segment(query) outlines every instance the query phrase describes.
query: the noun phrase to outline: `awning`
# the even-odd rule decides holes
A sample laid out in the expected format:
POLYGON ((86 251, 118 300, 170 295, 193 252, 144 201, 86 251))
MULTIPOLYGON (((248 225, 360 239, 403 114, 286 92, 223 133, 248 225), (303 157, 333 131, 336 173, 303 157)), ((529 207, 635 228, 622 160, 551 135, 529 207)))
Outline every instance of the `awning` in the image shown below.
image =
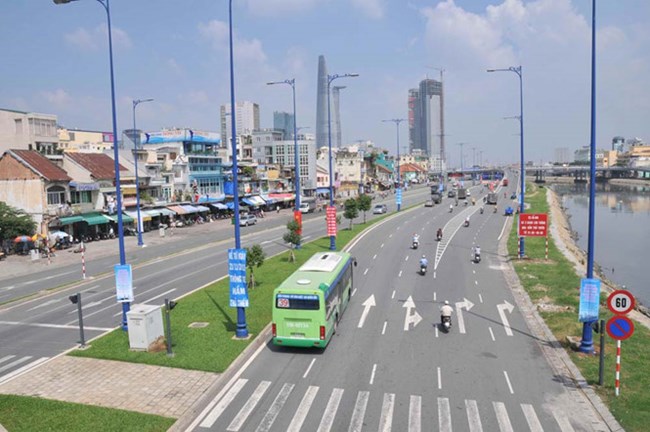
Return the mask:
POLYGON ((68 217, 60 217, 59 220, 60 224, 58 225, 67 225, 83 221, 83 218, 80 216, 70 216, 68 217))
POLYGON ((228 206, 224 204, 218 203, 211 203, 210 205, 214 208, 218 210, 227 210, 228 208, 228 206))
POLYGON ((235 204, 234 206, 234 202, 230 201, 232 202, 227 202, 226 205, 228 209, 234 210, 235 204))
MULTIPOLYGON (((125 223, 132 223, 134 222, 134 218, 124 213, 122 213, 122 222, 125 223)), ((103 216, 113 222, 118 223, 118 219, 117 215, 110 215, 104 214, 103 216)))
MULTIPOLYGON (((146 213, 146 212, 141 210, 140 212, 140 216, 143 222, 151 221, 151 216, 146 213)), ((137 211, 125 211, 126 214, 131 217, 135 220, 137 219, 137 211)))
POLYGON ((261 206, 266 204, 266 202, 259 196, 250 196, 252 197, 247 197, 254 202, 256 206, 261 206))
POLYGON ((261 195, 261 197, 266 203, 267 204, 272 204, 277 202, 278 201, 274 198, 269 197, 268 195, 261 195))
POLYGON ((195 207, 190 205, 189 205, 183 205, 179 206, 181 207, 188 213, 196 213, 200 211, 195 207))
POLYGON ((269 194, 269 197, 274 198, 281 202, 283 201, 285 202, 290 201, 295 199, 295 195, 291 193, 278 193, 276 194, 269 194))
POLYGON ((251 206, 255 206, 257 205, 254 201, 249 198, 243 198, 242 201, 243 202, 248 205, 251 206))
POLYGON ((319 194, 329 194, 330 191, 328 187, 320 187, 316 189, 316 193, 319 194))
POLYGON ((203 206, 199 205, 196 205, 195 208, 197 208, 199 212, 209 212, 211 208, 203 206))
POLYGON ((161 211, 160 211, 156 209, 148 209, 143 211, 151 217, 158 217, 161 215, 161 211))
POLYGON ((175 212, 167 208, 159 208, 154 210, 160 212, 161 215, 166 216, 175 216, 175 212))
POLYGON ((200 196, 198 200, 198 203, 211 203, 223 201, 225 198, 225 196, 216 197, 204 196, 200 196))
POLYGON ((81 215, 81 216, 85 222, 89 225, 94 225, 107 224, 110 220, 102 214, 98 213, 91 213, 89 214, 85 214, 81 215))
POLYGON ((175 214, 180 215, 184 215, 188 213, 187 211, 180 206, 168 206, 167 208, 175 213, 175 214))

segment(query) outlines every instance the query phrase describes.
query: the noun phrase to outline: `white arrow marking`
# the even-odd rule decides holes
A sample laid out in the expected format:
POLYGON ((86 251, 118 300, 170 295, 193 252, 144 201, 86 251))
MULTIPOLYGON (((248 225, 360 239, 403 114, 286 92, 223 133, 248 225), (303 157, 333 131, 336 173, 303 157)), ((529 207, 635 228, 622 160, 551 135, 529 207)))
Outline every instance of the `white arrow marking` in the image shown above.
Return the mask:
POLYGON ((362 305, 365 306, 358 324, 358 328, 362 328, 364 324, 366 318, 369 312, 371 307, 376 306, 375 298, 373 293, 364 303, 363 301, 362 305))
POLYGON ((464 297, 464 301, 455 303, 459 332, 464 335, 466 332, 463 315, 462 314, 461 309, 464 308, 468 311, 475 305, 472 302, 465 298, 464 297))
POLYGON ((497 305, 498 312, 503 323, 505 331, 508 336, 514 336, 508 320, 505 313, 505 310, 508 310, 509 313, 512 313, 514 309, 514 305, 510 304, 509 302, 505 301, 505 303, 497 305))
POLYGON ((409 331, 409 324, 413 323, 413 329, 423 318, 414 310, 412 315, 411 313, 411 309, 415 309, 415 305, 410 295, 407 300, 404 304, 403 307, 407 309, 405 318, 404 327, 404 331, 409 331))

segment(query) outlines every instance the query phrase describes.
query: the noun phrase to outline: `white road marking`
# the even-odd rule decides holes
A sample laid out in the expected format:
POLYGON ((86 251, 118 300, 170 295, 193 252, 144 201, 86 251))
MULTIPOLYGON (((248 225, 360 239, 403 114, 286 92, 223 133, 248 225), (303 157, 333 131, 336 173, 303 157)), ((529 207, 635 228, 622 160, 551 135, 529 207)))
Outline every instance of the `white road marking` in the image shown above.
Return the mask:
POLYGON ((377 255, 376 254, 373 256, 373 260, 376 259, 377 255))
POLYGON ((374 382, 375 374, 376 372, 377 364, 373 364, 372 372, 371 373, 371 377, 369 383, 371 386, 374 382))
POLYGON ((437 371, 438 385, 438 389, 440 389, 442 388, 441 381, 441 368, 439 367, 437 367, 437 371))
POLYGON ((439 431, 452 432, 451 416, 450 411, 449 398, 441 398, 437 398, 438 405, 439 427, 439 431))
POLYGON ((412 296, 409 296, 402 307, 406 308, 406 312, 404 324, 404 331, 409 331, 409 326, 412 322, 414 329, 418 325, 422 318, 416 310, 415 312, 415 305, 412 299, 412 296), (411 315, 411 310, 414 312, 411 315))
POLYGON ((307 369, 303 375, 302 379, 306 378, 310 371, 312 367, 316 360, 315 356, 311 361, 307 369))
MULTIPOLYGON (((84 318, 87 318, 94 315, 104 311, 106 310, 117 306, 117 304, 112 304, 114 305, 110 305, 88 314, 84 314, 84 318)), ((161 286, 167 284, 168 282, 165 283, 157 286, 138 294, 141 296, 149 292, 157 290, 161 286)), ((65 324, 68 325, 72 324, 76 322, 76 320, 74 320, 67 323, 65 324)), ((189 276, 187 275, 186 275, 179 278, 176 279, 186 278, 189 276)), ((121 315, 122 311, 118 314, 113 316, 116 316, 121 315)))
POLYGON ((402 271, 401 269, 398 275, 398 277, 401 277, 402 273, 402 271))
POLYGON ((384 243, 382 243, 380 248, 383 248, 384 247, 384 243))
POLYGON ((362 314, 358 323, 358 328, 362 328, 364 324, 368 314, 371 308, 372 307, 376 306, 376 304, 374 294, 371 294, 366 301, 363 302, 362 305, 364 308, 362 314))
POLYGON ((504 329, 508 336, 514 336, 507 317, 504 310, 508 310, 509 313, 512 313, 514 309, 514 305, 510 304, 507 300, 502 304, 498 304, 497 307, 499 315, 503 323, 504 329))
POLYGON ((492 340, 495 341, 495 339, 493 331, 491 327, 489 327, 489 330, 492 340))
POLYGON ((563 414, 561 414, 555 410, 554 409, 553 414, 562 432, 575 432, 574 428, 572 426, 568 418, 563 414))
POLYGON ((433 300, 435 303, 436 299, 437 293, 434 291, 433 296, 433 300))
POLYGON ((409 411, 408 432, 421 432, 421 396, 417 395, 411 395, 410 398, 409 411))
POLYGON ((434 328, 435 330, 435 337, 438 338, 439 336, 438 327, 436 324, 434 328))
POLYGON ((285 383, 278 394, 274 400, 272 404, 264 416, 256 430, 256 432, 268 432, 273 424, 279 413, 282 408, 286 402, 288 398, 294 387, 295 384, 285 383))
POLYGON ((502 237, 504 233, 508 220, 507 216, 504 221, 504 223, 501 231, 497 239, 498 240, 500 240, 502 237))
POLYGON ((0 385, 12 379, 17 376, 34 368, 48 360, 49 360, 49 357, 42 357, 7 374, 1 377, 0 378, 0 385))
MULTIPOLYGON (((61 324, 52 324, 38 323, 22 322, 0 321, 0 325, 11 325, 20 326, 37 327, 44 328, 65 329, 69 329, 78 330, 78 326, 75 326, 67 324, 59 325, 61 324)), ((84 326, 84 330, 105 331, 109 331, 114 329, 112 328, 94 327, 88 326, 84 326)), ((72 322, 73 324, 76 320, 72 322)))
POLYGON ((461 309, 464 308, 468 311, 475 305, 464 297, 464 301, 455 303, 459 332, 464 335, 466 332, 463 315, 461 309))
POLYGON ((32 358, 31 356, 26 356, 18 359, 1 367, 0 368, 0 373, 11 368, 12 367, 25 362, 32 358))
POLYGON ((1 288, 1 290, 5 290, 8 291, 13 289, 17 286, 13 285, 12 286, 4 287, 1 288))
POLYGON ((436 271, 434 271, 433 276, 435 280, 436 277, 436 271))
POLYGON ((481 303, 483 303, 482 295, 480 293, 478 294, 480 302, 481 303))
POLYGON ((348 432, 360 432, 362 428, 366 409, 369 397, 369 391, 359 391, 353 411, 351 422, 349 427, 348 432))
POLYGON ((405 258, 405 261, 408 261, 409 257, 408 254, 405 258))
POLYGON ((8 355, 2 358, 0 358, 0 363, 2 363, 16 356, 14 355, 8 355))
POLYGON ((357 288, 354 288, 351 294, 351 296, 354 296, 356 294, 357 290, 357 288))
POLYGON ((393 234, 391 234, 390 233, 389 238, 392 238, 393 234))
POLYGON ((391 432, 392 424, 393 412, 394 408, 395 394, 391 393, 384 393, 381 412, 379 428, 378 431, 381 432, 391 432))
POLYGON ((532 405, 528 404, 521 404, 522 409, 531 432, 543 432, 543 429, 539 420, 532 405))
POLYGON ((366 268, 363 274, 366 275, 369 270, 369 268, 366 268))
POLYGON ((503 371, 508 387, 511 394, 514 394, 513 388, 510 381, 509 377, 507 373, 507 371, 503 371))
POLYGON ((59 302, 62 299, 55 299, 48 301, 33 307, 29 309, 27 309, 27 313, 28 312, 44 307, 48 306, 55 303, 59 302))
POLYGON ((476 279, 475 281, 475 285, 478 285, 478 281, 476 279))
MULTIPOLYGON (((74 271, 70 271, 54 275, 52 275, 39 279, 27 281, 22 283, 24 285, 29 285, 40 282, 52 279, 61 276, 77 272, 77 270, 72 270, 74 271)), ((20 284, 21 283, 17 284, 20 285, 20 284)))
POLYGON ((262 381, 257 387, 250 398, 248 399, 246 403, 241 409, 237 415, 232 421, 228 427, 226 431, 235 432, 239 431, 251 413, 255 408, 268 388, 271 384, 271 381, 262 381))
POLYGON ((391 299, 393 299, 395 296, 396 292, 395 289, 392 293, 391 299))
POLYGON ((470 432, 481 432, 483 431, 477 404, 475 400, 465 400, 465 403, 468 420, 470 432))
POLYGON ((204 419, 199 426, 206 428, 211 428, 216 421, 234 399, 248 381, 249 380, 241 378, 243 379, 238 379, 235 383, 219 401, 214 408, 204 419))
POLYGON ((504 403, 500 402, 493 402, 493 404, 499 426, 501 432, 514 432, 508 416, 506 408, 504 403))
POLYGON ((387 321, 385 321, 382 329, 382 333, 380 334, 384 335, 386 330, 387 325, 387 321))
POLYGON ((471 270, 473 271, 473 275, 474 274, 477 272, 475 270, 471 270))
POLYGON ((331 430, 336 412, 340 403, 344 390, 339 388, 334 388, 329 399, 322 418, 318 428, 316 432, 328 432, 331 430))
POLYGON ((319 389, 319 387, 315 386, 309 386, 305 394, 302 399, 298 408, 286 432, 299 432, 319 389))
MULTIPOLYGON (((158 295, 149 299, 144 301, 143 303, 148 303, 159 298, 164 296, 176 290, 174 287, 173 289, 169 290, 158 295)), ((119 312, 115 314, 112 316, 115 317, 122 315, 122 312, 119 312)))

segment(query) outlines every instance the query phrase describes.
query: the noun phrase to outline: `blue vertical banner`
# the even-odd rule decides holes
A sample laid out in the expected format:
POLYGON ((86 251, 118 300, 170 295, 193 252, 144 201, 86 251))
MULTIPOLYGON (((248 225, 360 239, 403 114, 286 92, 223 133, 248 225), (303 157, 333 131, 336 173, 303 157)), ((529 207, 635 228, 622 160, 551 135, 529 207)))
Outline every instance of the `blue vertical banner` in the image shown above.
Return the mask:
POLYGON ((249 300, 247 291, 246 268, 246 249, 241 249, 233 248, 228 250, 228 270, 230 285, 230 292, 229 307, 249 307, 249 300))
POLYGON ((401 188, 397 188, 396 191, 396 203, 397 205, 401 205, 402 203, 402 190, 401 188))
POLYGON ((133 302, 134 298, 132 282, 132 270, 130 264, 123 265, 114 265, 116 288, 116 292, 117 302, 120 303, 133 302))
POLYGON ((597 321, 599 317, 599 311, 600 295, 601 281, 597 279, 581 278, 579 311, 579 322, 588 322, 597 321))

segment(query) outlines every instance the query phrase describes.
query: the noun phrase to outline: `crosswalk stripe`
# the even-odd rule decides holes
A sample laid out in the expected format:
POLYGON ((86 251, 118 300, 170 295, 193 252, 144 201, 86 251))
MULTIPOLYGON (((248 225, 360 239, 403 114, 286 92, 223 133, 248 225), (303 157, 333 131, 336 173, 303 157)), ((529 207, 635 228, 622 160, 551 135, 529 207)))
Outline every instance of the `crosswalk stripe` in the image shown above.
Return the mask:
POLYGON ((482 425, 478 409, 477 402, 474 400, 465 400, 465 403, 468 420, 470 432, 482 432, 482 425))
POLYGON ((271 381, 262 381, 257 387, 253 393, 244 406, 230 424, 227 429, 227 431, 235 432, 240 430, 246 420, 258 403, 268 388, 271 384, 271 381))
POLYGON ((0 363, 2 363, 16 356, 14 355, 8 355, 2 358, 0 358, 0 363))
POLYGON ((409 414, 409 432, 421 432, 421 396, 417 395, 410 395, 409 414))
POLYGON ((343 394, 344 390, 339 388, 334 388, 329 399, 325 410, 321 419, 317 432, 329 432, 333 424, 334 418, 343 394))
POLYGON ((265 432, 269 431, 271 427, 278 415, 283 406, 286 402, 288 398, 294 387, 295 384, 285 383, 276 397, 273 402, 271 406, 263 418, 255 432, 265 432))
POLYGON ((233 400, 239 392, 248 381, 248 379, 239 378, 235 383, 228 391, 224 396, 214 408, 204 419, 199 426, 206 428, 210 428, 233 400))
POLYGON ((49 360, 49 357, 42 357, 7 374, 1 377, 0 378, 0 385, 8 381, 14 377, 21 374, 25 371, 29 370, 46 361, 49 360))
POLYGON ((360 432, 362 428, 366 409, 369 397, 369 391, 359 391, 356 401, 350 425, 348 432, 360 432))
POLYGON ((378 432, 391 432, 393 412, 394 408, 395 394, 391 393, 384 393, 383 398, 380 420, 378 432))
POLYGON ((448 398, 437 398, 438 404, 439 428, 440 431, 451 432, 452 430, 451 418, 450 407, 448 398))
POLYGON ((521 404, 521 407, 524 413, 527 422, 531 431, 532 432, 543 432, 543 429, 539 420, 532 405, 528 404, 521 404))
POLYGON ((314 400, 319 389, 319 386, 309 386, 301 401, 299 406, 286 432, 299 432, 306 417, 314 400))
POLYGON ((567 417, 563 414, 557 413, 559 412, 554 411, 553 414, 562 432, 575 432, 575 431, 567 417))
POLYGON ((27 361, 33 357, 30 356, 26 356, 18 359, 1 367, 0 368, 0 373, 5 371, 9 369, 14 366, 27 361))
POLYGON ((500 402, 493 402, 493 404, 499 426, 501 432, 514 432, 508 416, 506 408, 504 403, 500 402))

